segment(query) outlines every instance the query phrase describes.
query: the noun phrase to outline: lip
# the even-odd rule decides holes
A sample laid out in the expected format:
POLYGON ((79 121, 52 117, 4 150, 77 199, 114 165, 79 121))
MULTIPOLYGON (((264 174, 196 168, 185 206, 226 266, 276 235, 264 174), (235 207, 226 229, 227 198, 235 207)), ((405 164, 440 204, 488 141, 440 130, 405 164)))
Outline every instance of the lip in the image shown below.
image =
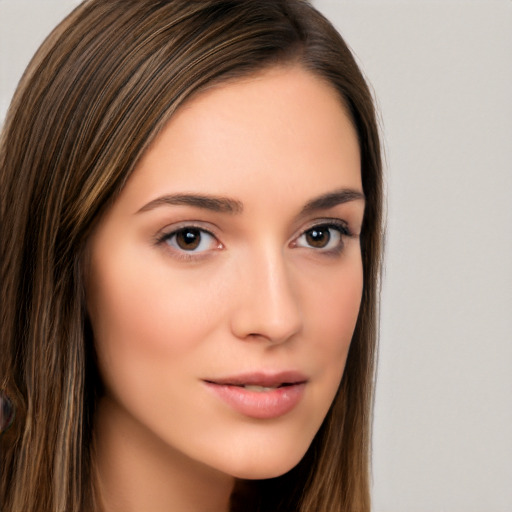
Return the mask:
POLYGON ((275 373, 267 373, 263 372, 243 374, 234 376, 204 380, 205 386, 226 404, 239 413, 250 418, 261 419, 270 419, 282 416, 292 411, 299 403, 303 397, 308 379, 301 373, 293 371, 275 373), (244 388, 243 386, 257 386, 272 389, 259 391, 244 388))

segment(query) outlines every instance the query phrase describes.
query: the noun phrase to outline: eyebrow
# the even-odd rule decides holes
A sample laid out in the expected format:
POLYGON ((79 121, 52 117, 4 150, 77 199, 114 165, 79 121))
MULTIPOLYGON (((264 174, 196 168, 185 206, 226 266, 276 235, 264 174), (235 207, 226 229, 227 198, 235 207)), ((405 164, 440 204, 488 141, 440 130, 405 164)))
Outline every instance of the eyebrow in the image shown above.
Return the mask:
POLYGON ((145 212, 164 205, 177 206, 191 206, 216 212, 237 214, 243 212, 243 204, 239 201, 230 198, 222 197, 217 197, 205 195, 189 194, 174 194, 162 196, 144 205, 137 213, 145 212))
MULTIPOLYGON (((240 214, 243 210, 243 203, 237 200, 230 198, 196 194, 174 194, 170 195, 165 195, 151 201, 138 210, 137 213, 149 211, 164 205, 173 206, 189 206, 221 213, 240 214)), ((365 200, 364 193, 354 189, 341 189, 333 192, 329 192, 311 200, 301 209, 301 215, 309 214, 316 211, 329 209, 341 204, 357 200, 365 200)))
POLYGON ((304 215, 312 213, 319 210, 326 210, 345 203, 358 200, 365 200, 365 196, 361 191, 353 189, 341 189, 328 193, 324 194, 308 202, 302 209, 301 214, 304 215))

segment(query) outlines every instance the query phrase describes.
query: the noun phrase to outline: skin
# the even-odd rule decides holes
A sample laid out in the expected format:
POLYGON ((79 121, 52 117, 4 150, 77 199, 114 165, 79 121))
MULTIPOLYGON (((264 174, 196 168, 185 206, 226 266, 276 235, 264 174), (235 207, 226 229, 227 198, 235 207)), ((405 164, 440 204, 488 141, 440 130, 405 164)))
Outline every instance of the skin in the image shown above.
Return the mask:
POLYGON ((149 148, 111 209, 107 212, 91 238, 86 292, 100 369, 106 392, 97 410, 95 463, 101 500, 105 511, 175 510, 191 512, 226 511, 235 479, 258 479, 279 476, 293 467, 303 456, 324 419, 339 386, 360 305, 363 283, 359 236, 364 210, 357 136, 337 94, 328 84, 298 66, 274 68, 250 77, 211 88, 184 104, 149 148), (204 381, 254 371, 269 373, 287 370, 300 371, 307 379, 302 398, 292 410, 274 419, 251 418, 233 409, 210 391, 204 381), (230 197, 234 211, 216 211, 195 205, 169 204, 159 198, 175 194, 230 197), (179 245, 185 227, 194 226, 201 242, 194 250, 179 245), (353 193, 318 207, 303 209, 318 197, 349 190, 353 193), (319 224, 321 233, 315 237, 312 229, 319 224))

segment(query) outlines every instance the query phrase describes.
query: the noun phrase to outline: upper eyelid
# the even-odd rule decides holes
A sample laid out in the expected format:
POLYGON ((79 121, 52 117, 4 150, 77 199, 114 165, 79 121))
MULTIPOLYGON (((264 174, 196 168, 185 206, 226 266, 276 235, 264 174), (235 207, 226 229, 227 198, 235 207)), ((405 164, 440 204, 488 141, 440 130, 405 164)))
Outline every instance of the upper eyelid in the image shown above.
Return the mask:
MULTIPOLYGON (((350 230, 347 222, 341 219, 327 219, 322 221, 313 223, 310 227, 302 230, 299 235, 294 237, 290 242, 290 246, 293 248, 301 248, 311 250, 318 254, 326 255, 341 254, 345 246, 346 238, 353 238, 354 236, 350 230), (310 231, 316 228, 320 228, 322 227, 326 227, 330 230, 338 231, 339 239, 335 247, 317 247, 302 245, 300 241, 310 231)), ((330 236, 327 245, 329 245, 331 241, 330 236)))
MULTIPOLYGON (((184 221, 169 225, 168 225, 158 231, 154 237, 154 239, 158 242, 170 237, 180 231, 187 228, 192 228, 197 229, 208 234, 217 239, 219 238, 216 233, 217 229, 216 227, 205 227, 204 223, 199 221, 184 221)), ((212 226, 209 222, 207 226, 212 226)))
MULTIPOLYGON (((171 224, 159 230, 153 238, 157 243, 173 235, 183 229, 190 228, 194 228, 204 232, 212 236, 220 242, 219 235, 220 228, 209 222, 189 220, 191 221, 182 221, 171 224)), ((353 231, 350 227, 350 223, 347 221, 338 217, 324 217, 314 219, 308 222, 296 231, 291 240, 295 239, 301 236, 309 230, 319 226, 330 225, 342 228, 346 231, 345 235, 352 235, 353 231)))
POLYGON ((325 226, 330 226, 343 228, 348 233, 352 233, 349 222, 345 221, 344 219, 336 218, 331 218, 327 217, 320 219, 316 219, 312 221, 305 227, 301 228, 297 235, 294 236, 296 237, 300 236, 306 232, 316 227, 325 226))
POLYGON ((169 241, 176 236, 179 232, 188 228, 196 229, 209 236, 218 243, 217 249, 221 249, 225 247, 216 235, 209 230, 195 225, 189 222, 167 230, 165 228, 156 235, 154 239, 154 245, 157 247, 164 247, 166 251, 170 251, 177 260, 186 261, 199 261, 211 255, 211 248, 199 251, 192 250, 190 251, 180 248, 170 247, 169 241))

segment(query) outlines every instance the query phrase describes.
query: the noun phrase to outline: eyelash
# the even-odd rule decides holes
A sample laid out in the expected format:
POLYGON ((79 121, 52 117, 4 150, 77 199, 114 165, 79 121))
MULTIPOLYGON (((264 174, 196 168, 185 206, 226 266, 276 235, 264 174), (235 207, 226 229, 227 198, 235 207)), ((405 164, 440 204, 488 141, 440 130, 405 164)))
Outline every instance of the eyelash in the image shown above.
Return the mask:
MULTIPOLYGON (((296 237, 292 243, 292 247, 296 247, 315 250, 322 254, 332 256, 337 256, 343 251, 345 244, 343 239, 347 237, 354 237, 346 222, 338 219, 327 219, 324 221, 320 221, 304 230, 296 237), (329 230, 329 237, 327 245, 331 242, 333 230, 337 232, 339 236, 339 240, 335 247, 327 249, 323 247, 314 248, 310 245, 300 246, 298 241, 315 230, 318 231, 329 230)), ((205 234, 217 241, 217 247, 214 249, 222 249, 223 245, 212 232, 203 227, 192 224, 187 224, 171 230, 173 231, 163 233, 156 238, 156 245, 161 245, 166 244, 173 253, 173 256, 184 261, 192 261, 207 256, 208 248, 202 251, 196 252, 192 250, 188 251, 182 248, 170 246, 169 242, 181 233, 185 233, 188 231, 195 231, 199 232, 201 237, 205 234)), ((204 241, 200 240, 199 245, 204 241)))
MULTIPOLYGON (((327 242, 327 246, 332 241, 332 230, 336 231, 339 237, 339 240, 336 245, 337 246, 327 249, 325 247, 315 248, 324 255, 333 256, 337 256, 341 254, 345 246, 344 238, 349 237, 353 237, 353 235, 345 221, 334 219, 330 219, 323 222, 321 221, 306 229, 294 240, 293 245, 295 247, 299 247, 298 242, 302 237, 306 237, 308 233, 310 233, 316 230, 317 232, 325 230, 329 230, 329 238, 327 242)), ((316 249, 310 245, 309 245, 303 248, 309 248, 316 249)))
MULTIPOLYGON (((187 231, 196 231, 200 233, 201 237, 205 234, 212 238, 213 240, 217 240, 217 249, 222 249, 223 247, 222 243, 218 241, 217 237, 210 231, 200 226, 192 224, 186 224, 174 229, 169 232, 165 232, 156 238, 156 245, 161 245, 166 244, 176 258, 185 261, 190 261, 197 260, 205 256, 207 250, 198 252, 188 251, 179 247, 175 248, 171 247, 169 243, 170 241, 181 233, 185 233, 187 231)), ((198 243, 201 244, 202 240, 198 243)))

